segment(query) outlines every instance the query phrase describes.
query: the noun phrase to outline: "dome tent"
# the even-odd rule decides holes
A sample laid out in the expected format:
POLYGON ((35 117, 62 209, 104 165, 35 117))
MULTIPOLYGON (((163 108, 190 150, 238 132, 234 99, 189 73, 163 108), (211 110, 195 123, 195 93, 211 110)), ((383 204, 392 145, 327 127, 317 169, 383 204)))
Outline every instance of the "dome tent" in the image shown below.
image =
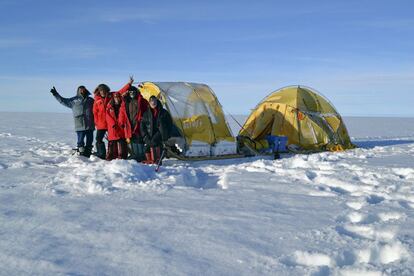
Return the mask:
POLYGON ((272 93, 266 97, 255 107, 243 126, 239 133, 239 139, 241 147, 246 146, 258 151, 268 147, 267 138, 268 135, 280 136, 287 136, 289 148, 297 151, 321 151, 325 150, 334 151, 338 151, 356 147, 351 142, 345 125, 340 115, 329 101, 324 97, 311 88, 300 86, 290 86, 280 89, 272 93))
POLYGON ((181 82, 144 82, 139 85, 141 94, 148 100, 152 95, 156 96, 170 113, 173 119, 176 130, 176 134, 171 140, 182 151, 181 154, 185 157, 206 157, 210 156, 231 155, 237 154, 237 145, 236 140, 232 134, 226 120, 221 106, 217 98, 211 88, 204 84, 181 82))

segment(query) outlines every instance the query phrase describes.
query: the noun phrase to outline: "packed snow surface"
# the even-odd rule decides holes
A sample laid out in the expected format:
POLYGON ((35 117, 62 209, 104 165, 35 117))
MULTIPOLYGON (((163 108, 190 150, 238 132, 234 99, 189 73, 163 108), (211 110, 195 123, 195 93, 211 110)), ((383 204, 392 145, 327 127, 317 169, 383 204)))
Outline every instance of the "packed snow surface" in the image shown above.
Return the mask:
MULTIPOLYGON (((0 266, 2 275, 228 275, 414 275, 414 119, 402 118, 345 118, 351 136, 359 148, 341 153, 323 153, 307 155, 284 155, 282 159, 250 158, 218 161, 186 162, 167 160, 158 174, 153 167, 127 160, 102 161, 96 158, 87 159, 70 155, 75 141, 71 114, 0 113, 0 266)), ((232 126, 237 132, 237 123, 232 126)))

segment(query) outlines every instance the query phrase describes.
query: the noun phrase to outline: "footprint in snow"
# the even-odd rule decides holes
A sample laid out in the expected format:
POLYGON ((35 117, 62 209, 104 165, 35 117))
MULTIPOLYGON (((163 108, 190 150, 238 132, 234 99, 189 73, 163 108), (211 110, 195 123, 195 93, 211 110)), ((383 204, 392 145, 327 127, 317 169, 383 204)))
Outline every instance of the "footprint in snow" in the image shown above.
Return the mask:
POLYGON ((364 249, 358 250, 357 249, 355 253, 357 258, 357 262, 359 263, 382 264, 386 264, 403 260, 407 259, 411 256, 408 251, 400 241, 396 241, 388 244, 377 244, 371 247, 364 249))
POLYGON ((347 206, 355 210, 359 210, 363 207, 365 206, 365 202, 363 201, 350 201, 346 203, 347 206))
POLYGON ((333 265, 333 261, 328 255, 321 253, 313 252, 299 251, 295 251, 293 255, 289 256, 286 257, 282 259, 282 263, 289 266, 299 266, 312 267, 325 266, 330 267, 333 265))
POLYGON ((345 216, 345 218, 341 217, 339 217, 337 221, 341 222, 345 222, 345 221, 356 224, 370 224, 380 222, 387 222, 392 220, 395 221, 403 218, 406 216, 402 213, 396 212, 383 212, 376 214, 364 214, 359 212, 353 211, 352 211, 345 216))
POLYGON ((406 209, 414 209, 414 203, 409 202, 405 200, 400 200, 399 202, 400 206, 401 206, 406 209))
POLYGON ((366 215, 358 212, 352 212, 347 215, 347 217, 348 221, 352 223, 359 223, 363 221, 364 219, 365 221, 366 215))
POLYGON ((308 180, 312 181, 319 175, 315 172, 310 170, 308 170, 305 172, 307 179, 308 177, 308 180))
POLYGON ((336 227, 336 230, 339 234, 348 236, 355 239, 366 239, 374 241, 390 241, 394 239, 396 235, 396 231, 392 229, 375 229, 375 227, 368 225, 345 224, 345 225, 336 227))
POLYGON ((414 169, 410 168, 393 168, 392 170, 393 174, 401 179, 414 179, 414 169))
POLYGON ((374 194, 370 195, 366 198, 367 203, 375 205, 376 204, 378 204, 384 201, 385 198, 381 196, 373 195, 374 194))

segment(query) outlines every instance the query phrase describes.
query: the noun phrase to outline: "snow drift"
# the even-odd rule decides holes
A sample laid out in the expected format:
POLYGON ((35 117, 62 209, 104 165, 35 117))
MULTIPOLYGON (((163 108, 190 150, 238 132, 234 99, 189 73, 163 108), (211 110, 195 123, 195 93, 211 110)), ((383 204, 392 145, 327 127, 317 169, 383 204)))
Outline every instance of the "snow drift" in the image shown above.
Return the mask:
POLYGON ((408 119, 398 119, 406 126, 402 129, 395 123, 393 135, 388 133, 381 137, 381 127, 370 127, 369 132, 361 130, 361 121, 373 126, 384 123, 384 119, 350 119, 347 123, 354 142, 361 148, 339 153, 321 153, 309 155, 293 155, 277 160, 257 158, 195 162, 166 161, 159 174, 154 172, 154 167, 126 160, 103 161, 95 158, 85 159, 70 155, 74 135, 70 123, 71 117, 58 113, 50 120, 50 114, 2 114, 0 118, 0 224, 0 264, 5 274, 82 274, 253 275, 413 275, 414 221, 414 123, 407 124, 408 119))

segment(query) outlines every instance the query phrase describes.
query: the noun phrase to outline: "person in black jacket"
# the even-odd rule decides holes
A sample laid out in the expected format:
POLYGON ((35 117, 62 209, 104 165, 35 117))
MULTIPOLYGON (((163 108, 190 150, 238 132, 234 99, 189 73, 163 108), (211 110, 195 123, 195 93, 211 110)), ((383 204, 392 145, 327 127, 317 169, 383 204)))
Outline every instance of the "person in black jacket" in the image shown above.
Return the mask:
POLYGON ((126 140, 129 145, 131 156, 130 154, 130 158, 134 159, 140 162, 145 160, 144 144, 140 129, 140 124, 144 113, 149 109, 149 105, 148 101, 144 98, 138 89, 134 86, 130 86, 128 92, 124 94, 124 99, 126 112, 131 128, 130 139, 127 138, 126 140))
POLYGON ((64 106, 72 109, 74 119, 75 129, 77 136, 77 150, 79 154, 88 157, 90 157, 92 150, 93 134, 95 127, 94 121, 93 108, 94 101, 90 96, 89 98, 90 92, 83 86, 79 86, 77 90, 77 95, 73 97, 69 98, 65 98, 60 95, 57 91, 55 87, 50 90, 51 94, 64 106), (85 137, 86 139, 86 146, 85 143, 85 137))
POLYGON ((143 139, 145 147, 145 156, 147 160, 147 163, 158 163, 161 154, 161 150, 163 143, 167 141, 170 137, 173 124, 171 116, 167 110, 163 108, 161 103, 155 96, 151 96, 149 100, 149 104, 150 108, 144 113, 140 126, 141 135, 143 139))

